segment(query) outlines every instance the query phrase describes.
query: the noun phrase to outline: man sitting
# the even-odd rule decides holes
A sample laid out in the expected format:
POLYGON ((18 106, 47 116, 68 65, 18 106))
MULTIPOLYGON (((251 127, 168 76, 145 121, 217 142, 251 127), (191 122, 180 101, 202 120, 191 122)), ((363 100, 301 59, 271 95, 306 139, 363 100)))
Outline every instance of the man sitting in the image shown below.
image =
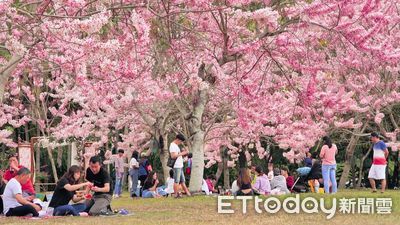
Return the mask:
POLYGON ((26 184, 30 179, 31 172, 26 168, 22 167, 16 172, 16 176, 8 181, 3 194, 3 199, 4 213, 7 217, 12 216, 26 216, 31 214, 34 217, 38 217, 40 213, 38 213, 41 209, 40 205, 35 204, 23 197, 22 192, 22 185, 26 184))

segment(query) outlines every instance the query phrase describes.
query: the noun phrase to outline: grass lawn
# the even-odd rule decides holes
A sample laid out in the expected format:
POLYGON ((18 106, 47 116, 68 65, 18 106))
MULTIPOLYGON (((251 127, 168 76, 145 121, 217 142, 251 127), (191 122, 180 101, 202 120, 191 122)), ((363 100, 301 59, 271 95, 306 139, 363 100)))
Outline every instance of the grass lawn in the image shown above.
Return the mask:
MULTIPOLYGON (((309 194, 302 194, 301 199, 311 196, 326 197, 327 202, 331 202, 332 198, 336 196, 338 207, 340 198, 361 198, 384 197, 392 198, 393 206, 391 215, 369 214, 355 214, 353 215, 343 214, 337 211, 335 216, 329 220, 326 219, 326 214, 321 212, 317 214, 307 214, 302 211, 298 214, 287 214, 282 210, 276 214, 269 214, 265 210, 260 214, 256 213, 254 209, 254 200, 248 202, 248 214, 242 214, 242 202, 237 200, 233 201, 234 214, 217 214, 217 198, 205 196, 188 197, 180 199, 167 198, 159 199, 137 199, 133 200, 127 197, 121 198, 112 202, 113 209, 117 209, 124 208, 134 212, 134 216, 102 217, 92 217, 88 218, 70 217, 57 218, 53 219, 35 220, 8 218, 0 218, 0 224, 55 224, 76 225, 89 224, 100 225, 105 224, 109 225, 158 224, 227 224, 267 224, 298 225, 320 224, 351 225, 377 225, 375 224, 389 225, 400 224, 400 191, 388 191, 384 194, 355 190, 346 190, 332 196, 309 194)), ((283 200, 286 197, 279 197, 283 200)))

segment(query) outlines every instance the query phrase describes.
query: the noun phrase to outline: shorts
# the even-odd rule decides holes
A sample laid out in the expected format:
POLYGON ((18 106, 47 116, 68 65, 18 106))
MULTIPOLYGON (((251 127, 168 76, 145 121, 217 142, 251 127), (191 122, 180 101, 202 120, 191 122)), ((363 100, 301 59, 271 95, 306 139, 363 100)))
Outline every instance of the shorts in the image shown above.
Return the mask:
POLYGON ((173 175, 174 179, 174 183, 180 184, 185 183, 185 177, 183 172, 183 168, 173 168, 174 176, 173 175))
POLYGON ((369 178, 379 180, 380 180, 386 179, 386 165, 372 165, 369 171, 368 179, 369 178))

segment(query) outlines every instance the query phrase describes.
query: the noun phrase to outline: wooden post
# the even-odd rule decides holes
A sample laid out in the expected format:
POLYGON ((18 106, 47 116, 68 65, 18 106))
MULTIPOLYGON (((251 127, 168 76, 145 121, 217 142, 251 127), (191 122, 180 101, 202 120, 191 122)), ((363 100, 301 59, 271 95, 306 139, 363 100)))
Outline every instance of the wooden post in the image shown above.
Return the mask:
POLYGON ((72 158, 71 160, 72 152, 72 147, 70 144, 66 147, 68 148, 67 153, 67 168, 71 167, 72 158))
MULTIPOLYGON (((34 149, 35 153, 36 162, 35 165, 36 168, 35 169, 37 175, 40 174, 41 163, 40 156, 41 156, 40 147, 36 147, 36 144, 33 144, 32 148, 34 149)), ((41 191, 40 189, 40 185, 37 183, 40 183, 40 181, 38 182, 36 182, 35 186, 35 190, 36 192, 40 192, 41 191)))

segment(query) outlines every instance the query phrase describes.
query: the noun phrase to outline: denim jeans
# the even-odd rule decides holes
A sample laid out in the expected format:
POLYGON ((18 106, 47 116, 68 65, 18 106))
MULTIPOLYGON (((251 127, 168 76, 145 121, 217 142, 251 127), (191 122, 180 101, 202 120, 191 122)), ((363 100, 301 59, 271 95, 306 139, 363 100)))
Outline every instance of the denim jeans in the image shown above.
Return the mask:
POLYGON ((331 181, 332 187, 332 191, 331 193, 336 193, 337 191, 336 171, 336 164, 332 165, 322 165, 322 173, 324 184, 324 189, 325 193, 330 193, 329 189, 329 184, 331 181))
POLYGON ((79 213, 84 211, 86 209, 86 205, 84 204, 76 204, 72 205, 65 205, 59 206, 54 209, 53 214, 55 216, 64 216, 68 215, 79 216, 79 213))
POLYGON ((129 173, 131 177, 132 182, 132 186, 130 190, 131 195, 132 197, 135 193, 135 195, 138 196, 140 195, 138 189, 137 191, 138 181, 138 169, 130 169, 129 173))
POLYGON ((174 182, 178 184, 182 184, 183 183, 184 185, 185 181, 185 178, 183 170, 183 168, 173 168, 174 174, 174 182))
POLYGON ((122 182, 123 174, 120 174, 116 173, 115 183, 114 194, 117 195, 121 195, 122 193, 122 182))
MULTIPOLYGON (((142 197, 145 198, 154 198, 156 196, 156 192, 152 191, 151 191, 148 189, 144 190, 143 189, 142 197)), ((157 189, 157 193, 162 196, 166 196, 167 195, 167 191, 166 193, 165 191, 162 187, 158 187, 157 189)))

